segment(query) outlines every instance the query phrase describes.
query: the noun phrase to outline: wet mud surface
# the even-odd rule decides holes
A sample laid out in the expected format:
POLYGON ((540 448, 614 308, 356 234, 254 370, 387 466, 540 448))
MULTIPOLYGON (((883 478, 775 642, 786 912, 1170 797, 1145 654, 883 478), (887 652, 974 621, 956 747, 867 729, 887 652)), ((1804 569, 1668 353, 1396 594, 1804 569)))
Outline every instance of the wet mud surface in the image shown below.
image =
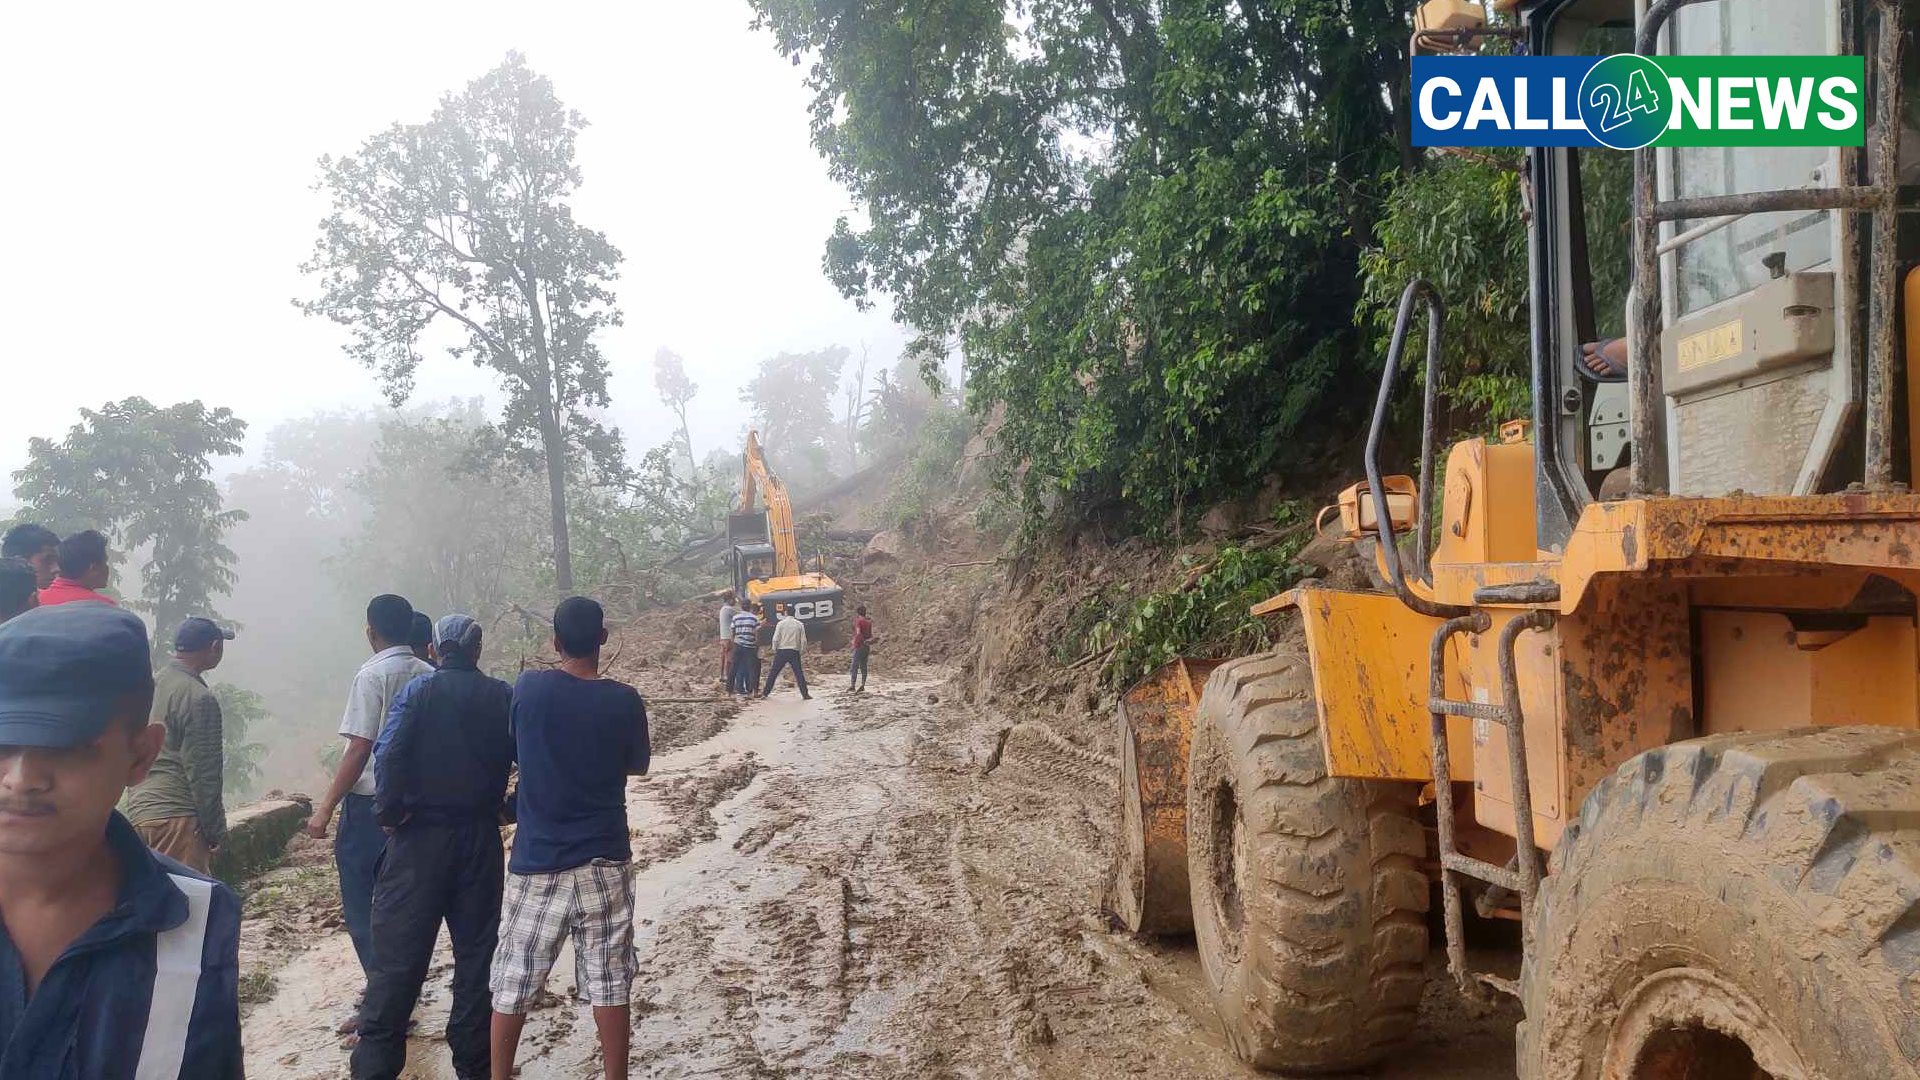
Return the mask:
MULTIPOLYGON (((825 679, 810 703, 786 689, 656 758, 653 775, 633 781, 628 802, 638 880, 633 1061, 635 1077, 781 1077, 1249 1077, 1215 1031, 1192 946, 1115 934, 1097 904, 1111 842, 1114 773, 1107 758, 1039 724, 996 722, 971 708, 943 701, 947 690, 932 673, 849 696, 825 679)), ((346 937, 312 883, 326 866, 278 871, 287 905, 254 904, 243 965, 261 980, 261 1001, 246 1008, 247 1073, 256 1080, 315 1080, 344 1076, 346 1058, 331 1028, 350 1011, 360 978, 346 937)), ((1463 1001, 1436 967, 1413 1044, 1372 1076, 1388 1080, 1510 1080, 1514 1013, 1463 1001)), ((563 953, 543 1002, 529 1018, 518 1075, 530 1078, 599 1076, 591 1023, 573 993, 572 957, 563 953)), ((443 944, 419 1011, 407 1076, 452 1077, 442 1038, 451 972, 443 944)))

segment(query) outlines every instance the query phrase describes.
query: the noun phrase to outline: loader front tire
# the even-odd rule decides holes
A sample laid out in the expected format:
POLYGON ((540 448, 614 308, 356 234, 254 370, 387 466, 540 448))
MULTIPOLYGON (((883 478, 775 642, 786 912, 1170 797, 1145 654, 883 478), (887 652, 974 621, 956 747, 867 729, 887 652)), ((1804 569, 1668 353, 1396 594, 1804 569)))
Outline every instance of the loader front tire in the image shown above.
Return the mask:
POLYGON ((1890 726, 1735 733, 1669 745, 1632 758, 1594 788, 1563 835, 1528 922, 1529 945, 1521 982, 1526 1018, 1519 1031, 1518 1072, 1520 1080, 1913 1080, 1920 1071, 1920 733, 1890 726))
POLYGON ((1262 1068, 1294 1074, 1350 1071, 1378 1062, 1412 1031, 1424 983, 1423 963, 1428 949, 1428 880, 1419 863, 1427 854, 1425 832, 1416 814, 1418 785, 1327 777, 1308 658, 1298 647, 1232 660, 1213 671, 1200 700, 1189 756, 1187 833, 1193 918, 1201 960, 1227 1037, 1242 1060, 1262 1068))

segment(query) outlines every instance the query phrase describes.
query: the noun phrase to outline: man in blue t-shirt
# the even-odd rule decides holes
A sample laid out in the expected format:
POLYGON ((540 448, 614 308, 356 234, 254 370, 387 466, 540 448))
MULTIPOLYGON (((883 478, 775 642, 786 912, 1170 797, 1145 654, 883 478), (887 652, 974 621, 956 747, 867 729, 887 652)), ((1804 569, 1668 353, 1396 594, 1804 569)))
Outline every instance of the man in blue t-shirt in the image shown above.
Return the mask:
POLYGON ((492 963, 492 1071, 496 1080, 510 1076, 527 1008, 543 988, 561 946, 570 932, 601 1045, 605 1080, 626 1080, 630 1029, 630 998, 635 969, 632 945, 634 890, 625 807, 627 777, 648 771, 650 747, 644 703, 635 688, 599 675, 599 654, 607 638, 601 606, 587 597, 564 599, 553 614, 554 646, 562 661, 556 669, 524 672, 514 688, 511 714, 519 773, 517 820, 497 949, 492 963))

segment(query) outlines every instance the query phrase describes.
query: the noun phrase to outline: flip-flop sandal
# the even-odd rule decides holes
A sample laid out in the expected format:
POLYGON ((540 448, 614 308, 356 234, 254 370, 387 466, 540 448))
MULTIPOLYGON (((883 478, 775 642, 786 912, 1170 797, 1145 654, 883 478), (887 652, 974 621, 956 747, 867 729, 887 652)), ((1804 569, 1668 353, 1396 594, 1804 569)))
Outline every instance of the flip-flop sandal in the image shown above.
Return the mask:
POLYGON ((1590 371, 1594 371, 1593 367, 1585 362, 1591 357, 1600 357, 1604 370, 1594 373, 1610 376, 1622 375, 1625 370, 1624 364, 1617 368, 1606 354, 1606 348, 1623 339, 1615 338, 1582 344, 1581 349, 1581 363, 1590 371))

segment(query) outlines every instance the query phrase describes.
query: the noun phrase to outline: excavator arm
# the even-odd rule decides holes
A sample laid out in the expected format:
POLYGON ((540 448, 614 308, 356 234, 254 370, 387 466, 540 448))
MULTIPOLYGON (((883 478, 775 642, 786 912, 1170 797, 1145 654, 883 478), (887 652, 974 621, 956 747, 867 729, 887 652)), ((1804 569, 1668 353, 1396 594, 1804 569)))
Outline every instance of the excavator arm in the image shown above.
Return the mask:
POLYGON ((745 467, 740 504, 741 512, 753 512, 757 487, 766 505, 769 540, 775 551, 775 576, 782 577, 799 575, 800 567, 792 509, 784 484, 769 470, 759 445, 756 432, 749 431, 744 457, 745 467))

